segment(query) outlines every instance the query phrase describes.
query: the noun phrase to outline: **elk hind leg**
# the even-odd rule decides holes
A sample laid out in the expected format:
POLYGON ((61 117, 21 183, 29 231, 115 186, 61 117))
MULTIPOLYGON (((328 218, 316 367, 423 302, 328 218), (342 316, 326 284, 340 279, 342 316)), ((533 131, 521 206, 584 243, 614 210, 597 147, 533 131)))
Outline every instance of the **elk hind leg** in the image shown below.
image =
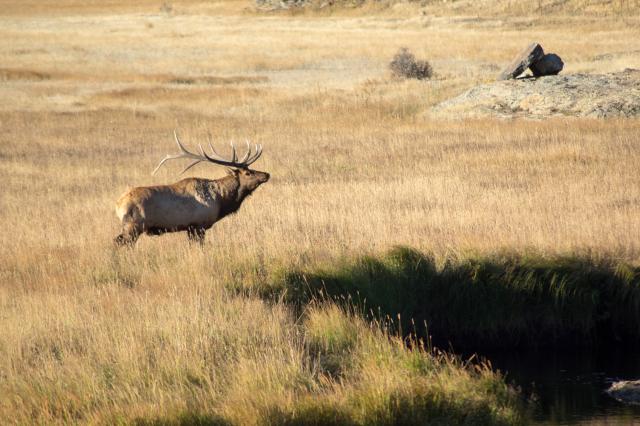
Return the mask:
POLYGON ((197 227, 193 226, 195 227, 189 227, 187 230, 189 241, 193 243, 197 243, 201 246, 203 246, 205 241, 205 235, 206 229, 202 227, 197 227))

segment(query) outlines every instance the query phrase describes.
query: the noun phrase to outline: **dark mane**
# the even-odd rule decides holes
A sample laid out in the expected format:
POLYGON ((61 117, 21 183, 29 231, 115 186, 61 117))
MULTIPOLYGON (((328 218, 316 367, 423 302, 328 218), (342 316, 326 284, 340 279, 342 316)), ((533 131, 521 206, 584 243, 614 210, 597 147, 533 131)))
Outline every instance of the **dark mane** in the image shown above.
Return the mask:
POLYGON ((251 191, 246 188, 243 188, 239 181, 238 175, 231 174, 215 181, 219 184, 218 189, 221 202, 221 209, 219 215, 219 220, 238 211, 244 199, 251 195, 251 191))

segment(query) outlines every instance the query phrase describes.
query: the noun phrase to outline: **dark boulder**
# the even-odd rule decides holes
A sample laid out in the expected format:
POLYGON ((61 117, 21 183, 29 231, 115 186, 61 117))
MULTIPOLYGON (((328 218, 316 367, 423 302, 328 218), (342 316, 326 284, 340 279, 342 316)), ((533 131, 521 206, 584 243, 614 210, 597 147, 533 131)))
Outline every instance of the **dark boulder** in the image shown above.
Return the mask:
POLYGON ((535 77, 550 75, 557 75, 563 68, 564 64, 562 60, 558 55, 552 53, 550 54, 546 54, 539 60, 531 64, 529 68, 535 77))

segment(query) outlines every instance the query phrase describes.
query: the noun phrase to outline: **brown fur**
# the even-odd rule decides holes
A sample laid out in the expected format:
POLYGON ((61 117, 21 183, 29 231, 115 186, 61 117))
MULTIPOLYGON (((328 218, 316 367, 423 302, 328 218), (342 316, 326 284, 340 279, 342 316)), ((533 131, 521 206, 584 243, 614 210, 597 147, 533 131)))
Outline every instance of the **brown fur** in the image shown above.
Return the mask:
POLYGON ((268 173, 242 168, 244 169, 230 169, 229 175, 219 179, 213 180, 198 178, 187 178, 170 185, 163 185, 133 188, 121 196, 116 204, 116 212, 122 223, 122 233, 115 238, 117 245, 134 245, 140 234, 159 235, 168 232, 187 231, 190 240, 203 243, 206 230, 226 216, 237 212, 243 202, 256 188, 269 179, 268 173))

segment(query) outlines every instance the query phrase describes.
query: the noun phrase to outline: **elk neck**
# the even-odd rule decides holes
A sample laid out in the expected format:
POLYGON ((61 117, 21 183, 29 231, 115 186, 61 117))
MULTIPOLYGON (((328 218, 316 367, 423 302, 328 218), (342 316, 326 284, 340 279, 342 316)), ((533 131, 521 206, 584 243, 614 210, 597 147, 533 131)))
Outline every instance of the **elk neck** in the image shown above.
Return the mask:
POLYGON ((218 190, 221 197, 221 209, 219 215, 219 220, 226 216, 237 212, 245 198, 252 193, 247 188, 243 188, 237 176, 233 175, 229 175, 217 180, 218 190))

